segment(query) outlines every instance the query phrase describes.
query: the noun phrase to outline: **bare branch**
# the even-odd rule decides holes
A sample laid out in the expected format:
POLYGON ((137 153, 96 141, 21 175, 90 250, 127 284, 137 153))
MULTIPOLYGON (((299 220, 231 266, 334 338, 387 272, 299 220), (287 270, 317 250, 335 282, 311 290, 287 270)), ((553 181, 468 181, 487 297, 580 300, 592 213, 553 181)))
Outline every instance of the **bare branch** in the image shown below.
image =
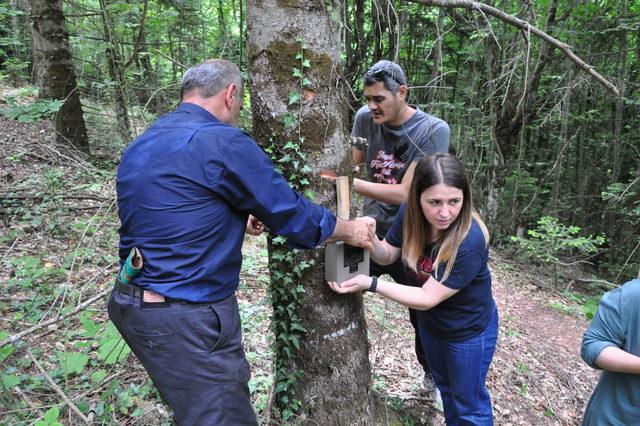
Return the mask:
POLYGON ((72 411, 86 423, 90 423, 90 421, 77 407, 62 390, 53 380, 46 372, 28 348, 27 353, 28 355, 34 363, 36 367, 49 383, 52 387, 63 399, 72 411))
POLYGON ((0 348, 8 344, 16 342, 25 336, 45 327, 65 319, 72 316, 85 309, 96 301, 99 300, 108 294, 113 289, 109 288, 89 299, 71 311, 29 328, 6 338, 0 341, 0 348))
POLYGON ((589 74, 602 84, 607 89, 616 96, 620 97, 620 92, 615 86, 596 71, 593 66, 589 65, 573 53, 569 45, 556 39, 528 22, 483 3, 469 0, 407 0, 410 2, 422 4, 428 6, 435 6, 449 8, 465 8, 474 11, 478 11, 483 14, 488 14, 525 31, 529 31, 533 34, 562 51, 565 55, 581 69, 589 74))

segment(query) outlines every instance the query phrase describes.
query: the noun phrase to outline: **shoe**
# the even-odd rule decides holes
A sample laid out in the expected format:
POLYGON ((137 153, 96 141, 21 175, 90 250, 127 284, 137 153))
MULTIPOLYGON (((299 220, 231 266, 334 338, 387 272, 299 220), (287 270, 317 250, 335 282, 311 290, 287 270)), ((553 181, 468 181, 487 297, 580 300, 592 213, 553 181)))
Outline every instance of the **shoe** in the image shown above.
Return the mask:
POLYGON ((436 386, 433 392, 434 406, 435 404, 436 409, 442 412, 443 410, 443 404, 440 391, 436 386))
POLYGON ((437 389, 436 385, 430 372, 426 372, 423 377, 422 382, 422 386, 426 393, 431 394, 437 389))
POLYGON ((432 398, 435 406, 437 410, 443 411, 443 404, 440 392, 436 385, 430 372, 424 374, 424 376, 422 381, 422 385, 424 389, 432 398))

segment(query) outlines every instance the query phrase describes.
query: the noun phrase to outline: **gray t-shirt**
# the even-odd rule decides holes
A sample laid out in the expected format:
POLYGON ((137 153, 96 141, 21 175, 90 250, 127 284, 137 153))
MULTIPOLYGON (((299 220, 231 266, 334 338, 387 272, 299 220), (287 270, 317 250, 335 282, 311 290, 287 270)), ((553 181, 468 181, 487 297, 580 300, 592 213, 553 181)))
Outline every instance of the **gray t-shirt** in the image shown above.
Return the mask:
MULTIPOLYGON (((367 138, 368 148, 364 154, 369 181, 377 183, 394 184, 400 184, 409 165, 427 155, 439 152, 448 152, 450 129, 446 122, 434 116, 427 114, 416 107, 416 113, 406 122, 402 126, 376 125, 373 121, 370 109, 365 105, 357 112, 352 132, 352 136, 367 138)), ((398 211, 399 205, 388 204, 365 197, 363 214, 377 219, 377 236, 384 237, 398 211)))

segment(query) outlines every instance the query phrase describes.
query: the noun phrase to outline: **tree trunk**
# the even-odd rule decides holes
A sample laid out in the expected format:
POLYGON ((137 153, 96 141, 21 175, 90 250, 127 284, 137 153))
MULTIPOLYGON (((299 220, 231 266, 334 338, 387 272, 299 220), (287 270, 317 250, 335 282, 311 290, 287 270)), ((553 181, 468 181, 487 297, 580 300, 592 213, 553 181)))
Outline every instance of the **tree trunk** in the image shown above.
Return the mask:
MULTIPOLYGON (((620 175, 622 157, 621 155, 623 142, 621 134, 623 122, 623 110, 624 106, 622 100, 625 95, 625 81, 627 73, 627 50, 628 46, 627 31, 624 30, 619 32, 620 54, 618 57, 618 78, 621 89, 621 96, 615 98, 615 112, 614 127, 613 148, 612 171, 610 179, 611 184, 617 182, 620 175)), ((621 16, 627 19, 627 0, 621 0, 621 16)))
MULTIPOLYGON (((254 138, 264 147, 268 146, 281 159, 276 163, 295 186, 303 186, 300 165, 286 160, 285 155, 315 167, 308 177, 315 201, 335 210, 336 193, 333 185, 317 178, 317 172, 324 169, 338 170, 338 174, 348 174, 350 167, 350 148, 346 135, 346 111, 339 71, 340 57, 340 23, 331 19, 341 10, 341 4, 318 1, 284 2, 273 0, 247 2, 247 56, 252 104, 254 138), (287 151, 287 143, 299 146, 302 156, 297 156, 295 149, 287 151), (290 103, 292 93, 301 96, 301 101, 290 103), (305 71, 303 76, 294 77, 293 68, 305 71), (293 116, 296 123, 285 129, 293 116), (303 59, 309 59, 309 67, 303 66, 303 59)), ((276 247, 272 239, 270 250, 276 355, 275 405, 286 419, 293 411, 296 415, 295 422, 318 424, 374 424, 374 415, 366 324, 360 295, 341 297, 331 292, 324 280, 324 250, 318 249, 296 254, 282 246, 276 247), (300 336, 298 351, 286 341, 299 340, 295 333, 302 326, 306 332, 300 336), (314 264, 299 275, 291 270, 310 263, 314 264), (304 300, 296 302, 297 294, 304 294, 304 300)))
POLYGON ((31 2, 31 28, 34 50, 34 57, 41 61, 37 66, 38 71, 37 76, 41 91, 40 96, 49 99, 65 100, 55 117, 56 137, 58 142, 71 145, 85 153, 89 153, 89 146, 86 128, 76 80, 76 75, 61 0, 38 0, 31 2))
POLYGON ((101 14, 105 34, 106 46, 106 52, 109 74, 114 83, 114 90, 117 125, 118 132, 124 143, 128 143, 131 139, 131 127, 126 99, 123 63, 122 59, 117 50, 117 41, 113 33, 113 27, 106 0, 100 0, 101 14))
POLYGON ((427 87, 427 102, 429 105, 429 110, 432 111, 433 107, 432 103, 436 100, 439 93, 438 88, 443 85, 441 80, 443 71, 442 54, 443 27, 444 17, 444 9, 440 8, 436 22, 436 29, 437 37, 434 42, 433 53, 432 69, 428 85, 432 87, 427 87))

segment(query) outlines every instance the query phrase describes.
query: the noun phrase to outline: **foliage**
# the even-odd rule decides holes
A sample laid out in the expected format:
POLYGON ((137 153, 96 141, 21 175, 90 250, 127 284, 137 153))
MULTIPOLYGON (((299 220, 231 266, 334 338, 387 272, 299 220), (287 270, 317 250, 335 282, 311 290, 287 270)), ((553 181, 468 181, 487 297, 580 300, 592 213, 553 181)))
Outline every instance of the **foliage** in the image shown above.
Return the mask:
POLYGON ((45 412, 43 420, 39 420, 35 422, 35 426, 63 426, 62 423, 58 422, 59 411, 59 407, 53 407, 45 412))
POLYGON ((39 100, 29 104, 17 104, 14 98, 10 97, 7 100, 8 108, 0 110, 0 115, 17 120, 24 123, 35 122, 42 120, 44 118, 49 118, 56 114, 64 103, 64 100, 39 100))
MULTIPOLYGON (((286 247, 286 238, 279 236, 269 236, 271 284, 269 290, 274 310, 271 328, 275 335, 274 344, 275 360, 274 397, 282 419, 286 422, 299 412, 302 404, 295 396, 295 385, 302 372, 293 370, 291 363, 300 347, 300 341, 305 331, 298 312, 304 300, 305 289, 302 283, 306 272, 314 264, 313 260, 306 260, 301 251, 286 247)), ((303 150, 304 139, 300 134, 300 103, 302 99, 302 91, 309 83, 303 72, 312 65, 304 56, 305 44, 299 39, 300 49, 295 56, 301 66, 292 69, 292 75, 299 84, 299 91, 289 93, 289 106, 293 109, 285 115, 284 122, 285 129, 298 125, 298 134, 297 141, 287 141, 281 148, 272 143, 267 150, 280 172, 287 178, 290 186, 300 192, 305 192, 311 199, 314 195, 308 190, 311 167, 306 164, 306 155, 303 150)))
POLYGON ((515 237, 511 237, 511 241, 521 250, 521 255, 526 258, 545 264, 556 264, 563 259, 567 259, 577 252, 585 254, 594 253, 607 240, 602 236, 577 236, 582 228, 575 226, 565 226, 556 218, 548 216, 544 216, 538 220, 538 226, 534 229, 526 231, 529 238, 515 237))
MULTIPOLYGON (((533 227, 535 233, 514 242, 524 257, 546 264, 568 261, 601 245, 596 237, 579 235, 606 235, 609 248, 597 254, 598 271, 617 283, 636 275, 640 265, 636 249, 640 240, 640 195, 638 170, 640 143, 637 118, 640 113, 640 85, 628 83, 639 80, 639 3, 629 1, 559 2, 551 33, 603 75, 625 91, 620 103, 555 49, 538 65, 545 44, 533 36, 528 44, 522 32, 491 17, 461 9, 442 9, 393 0, 384 7, 373 1, 344 3, 344 77, 355 95, 361 93, 361 76, 378 59, 397 57, 412 83, 410 101, 450 123, 452 139, 473 180, 475 203, 485 216, 492 202, 499 207, 491 234, 509 237, 519 225, 533 227), (535 223, 542 216, 554 217, 556 222, 535 223), (539 71, 539 86, 532 87, 534 71, 539 71), (521 111, 522 123, 513 111, 521 111)), ((125 98, 136 132, 140 132, 153 117, 174 107, 182 68, 212 57, 226 57, 244 67, 244 2, 203 2, 198 0, 133 2, 121 0, 105 2, 105 11, 97 0, 63 2, 85 115, 92 128, 92 145, 105 141, 99 158, 93 160, 113 168, 115 116, 113 109, 117 81, 110 75, 106 47, 115 47, 121 60, 125 98), (106 10, 113 20, 108 29, 99 18, 106 10), (107 29, 114 34, 113 45, 107 43, 107 29)), ((62 172, 57 165, 63 156, 53 156, 39 175, 9 184, 11 170, 7 172, 0 200, 0 241, 4 248, 2 292, 11 296, 34 295, 27 300, 0 304, 7 329, 39 321, 55 299, 55 309, 68 310, 74 306, 67 296, 79 289, 64 287, 71 269, 80 263, 90 270, 111 264, 113 258, 104 247, 114 248, 115 223, 106 231, 88 216, 69 222, 63 196, 70 194, 69 181, 78 181, 77 176, 62 172), (26 251, 10 250, 14 241, 34 240, 36 248, 43 236, 54 238, 65 259, 55 266, 28 246, 26 251), (84 242, 75 248, 84 230, 93 245, 84 242), (20 196, 36 193, 31 201, 20 201, 20 196)), ((111 326, 92 314, 66 324, 55 333, 66 347, 51 355, 50 361, 59 380, 66 376, 70 390, 97 385, 125 358, 128 349, 111 326)), ((32 67, 27 2, 13 2, 11 7, 0 4, 0 77, 18 85, 31 79, 32 67)), ((296 292, 303 279, 291 269, 308 261, 277 243, 271 246, 284 271, 277 286, 290 299, 274 301, 284 307, 273 326, 286 334, 274 343, 285 354, 294 354, 305 332, 286 325, 305 294, 296 292)), ((270 148, 272 157, 291 185, 313 197, 307 190, 309 149, 301 137, 289 137, 284 145, 270 148)), ((39 378, 24 373, 19 343, 0 348, 3 387, 16 385, 43 396, 45 403, 59 403, 39 378)), ((116 380, 101 393, 95 412, 97 421, 107 423, 135 413, 139 395, 116 380)), ((7 96, 3 87, 1 116, 32 122, 52 116, 58 109, 53 101, 23 102, 20 97, 36 95, 33 88, 22 88, 15 97, 7 96)), ((510 2, 499 3, 502 10, 545 29, 550 2, 510 2)), ((295 132, 307 66, 302 48, 292 73, 300 89, 289 94, 290 109, 284 117, 285 132, 295 132)), ((30 148, 4 157, 9 167, 22 167, 42 153, 30 148)), ((296 401, 289 392, 295 379, 282 371, 277 385, 281 401, 296 401)), ((591 316, 597 307, 596 298, 584 301, 583 309, 591 316)), ((23 411, 14 423, 33 423, 35 419, 23 411)), ((110 190, 101 182, 102 188, 77 188, 97 195, 110 190)), ((356 95, 350 97, 354 113, 364 100, 356 95)), ((9 409, 26 409, 17 398, 10 401, 9 409)), ((271 385, 267 380, 254 383, 257 390, 271 385)), ((94 283, 78 291, 92 291, 94 283)), ((53 410, 47 419, 57 421, 53 410)))

